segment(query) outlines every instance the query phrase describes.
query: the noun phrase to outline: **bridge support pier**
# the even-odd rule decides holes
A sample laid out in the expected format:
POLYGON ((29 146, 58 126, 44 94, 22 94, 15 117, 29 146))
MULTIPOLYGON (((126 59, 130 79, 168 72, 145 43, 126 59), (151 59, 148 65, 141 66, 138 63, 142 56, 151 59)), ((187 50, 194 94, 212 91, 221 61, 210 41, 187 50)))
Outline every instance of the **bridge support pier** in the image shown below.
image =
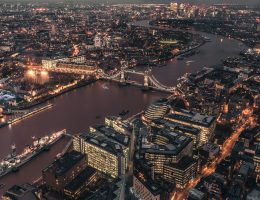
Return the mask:
POLYGON ((146 74, 145 72, 144 77, 143 90, 149 90, 149 77, 147 73, 146 74))

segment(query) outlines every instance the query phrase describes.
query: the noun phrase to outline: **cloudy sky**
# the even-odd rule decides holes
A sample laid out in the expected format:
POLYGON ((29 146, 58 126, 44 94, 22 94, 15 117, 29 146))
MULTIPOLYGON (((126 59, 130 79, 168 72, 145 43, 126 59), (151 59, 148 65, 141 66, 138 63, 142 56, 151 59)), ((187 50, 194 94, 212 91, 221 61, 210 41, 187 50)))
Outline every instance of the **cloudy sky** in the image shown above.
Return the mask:
POLYGON ((10 1, 22 2, 26 1, 27 2, 54 2, 59 1, 74 2, 81 1, 99 3, 163 3, 178 2, 182 2, 199 3, 207 4, 226 3, 244 4, 253 5, 260 5, 260 0, 0 0, 0 2, 12 2, 10 1))
POLYGON ((220 3, 229 3, 246 4, 260 4, 260 0, 174 0, 176 1, 172 0, 87 0, 85 1, 100 2, 104 2, 121 3, 163 3, 178 2, 182 2, 199 3, 205 3, 209 4, 220 3))

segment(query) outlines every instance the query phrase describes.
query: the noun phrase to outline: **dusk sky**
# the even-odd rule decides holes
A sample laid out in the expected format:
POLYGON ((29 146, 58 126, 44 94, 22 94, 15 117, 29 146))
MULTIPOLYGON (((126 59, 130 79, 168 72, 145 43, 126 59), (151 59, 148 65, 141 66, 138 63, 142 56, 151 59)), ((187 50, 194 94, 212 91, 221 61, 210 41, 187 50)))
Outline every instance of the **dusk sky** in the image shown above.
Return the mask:
MULTIPOLYGON (((205 3, 209 4, 220 3, 228 3, 245 4, 260 4, 260 1, 258 0, 187 0, 179 0, 175 1, 169 0, 90 0, 88 1, 95 2, 104 2, 121 3, 164 3, 177 2, 181 2, 188 3, 186 2, 195 3, 205 3)), ((89 0, 85 0, 87 1, 89 0)))
POLYGON ((260 195, 260 67, 260 0, 0 0, 0 200, 39 200, 43 199, 62 200, 116 200, 140 199, 144 200, 223 199, 257 199, 260 195))
POLYGON ((57 2, 63 1, 68 2, 82 2, 101 3, 163 3, 178 2, 182 2, 186 3, 188 2, 196 4, 200 3, 205 4, 227 3, 240 4, 241 4, 260 5, 260 1, 258 0, 178 0, 174 1, 170 0, 0 0, 0 2, 49 2, 47 1, 52 2, 58 1, 57 2))

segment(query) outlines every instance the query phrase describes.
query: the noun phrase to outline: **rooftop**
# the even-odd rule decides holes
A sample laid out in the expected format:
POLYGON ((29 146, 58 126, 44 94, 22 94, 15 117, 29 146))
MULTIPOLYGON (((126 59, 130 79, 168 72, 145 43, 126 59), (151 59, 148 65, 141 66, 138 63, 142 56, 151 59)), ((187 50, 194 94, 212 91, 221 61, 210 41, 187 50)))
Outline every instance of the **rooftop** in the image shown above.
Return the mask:
POLYGON ((151 179, 147 179, 140 176, 139 177, 139 173, 134 175, 136 179, 137 178, 154 196, 156 196, 160 194, 161 194, 162 190, 159 184, 155 182, 155 181, 151 179))
POLYGON ((175 122, 170 121, 162 118, 154 120, 153 119, 153 123, 154 123, 158 125, 161 125, 169 129, 183 133, 190 133, 194 135, 198 135, 200 132, 200 130, 196 128, 189 126, 185 125, 175 122))
POLYGON ((142 151, 146 152, 147 153, 152 153, 169 154, 176 155, 185 148, 188 144, 192 142, 192 138, 185 135, 185 134, 165 129, 162 130, 152 134, 149 141, 144 139, 142 141, 142 151), (159 144, 157 143, 158 137, 161 141, 162 137, 165 144, 162 145, 161 143, 159 144))
POLYGON ((259 187, 255 187, 257 188, 254 188, 251 192, 247 194, 246 200, 253 200, 260 199, 260 188, 259 187))
POLYGON ((51 164, 46 168, 42 171, 48 171, 53 173, 58 176, 61 176, 71 169, 74 165, 80 161, 85 158, 85 155, 79 152, 73 150, 73 151, 65 153, 63 156, 58 159, 57 159, 51 164))
POLYGON ((65 190, 71 191, 75 191, 79 188, 86 182, 87 182, 90 177, 96 173, 96 170, 93 168, 89 166, 87 166, 80 174, 65 187, 65 190))
POLYGON ((191 157, 187 156, 185 156, 177 163, 171 163, 167 165, 177 169, 185 171, 183 170, 185 170, 189 167, 195 163, 196 163, 196 160, 191 157))

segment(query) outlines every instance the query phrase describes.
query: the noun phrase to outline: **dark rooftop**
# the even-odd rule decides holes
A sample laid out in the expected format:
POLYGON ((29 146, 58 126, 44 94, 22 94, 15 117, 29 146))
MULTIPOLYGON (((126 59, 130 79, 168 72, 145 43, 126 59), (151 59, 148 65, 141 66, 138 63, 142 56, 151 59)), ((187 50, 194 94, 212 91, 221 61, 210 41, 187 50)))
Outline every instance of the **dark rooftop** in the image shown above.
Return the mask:
MULTIPOLYGON (((96 131, 98 132, 92 133, 83 133, 79 136, 87 142, 93 145, 101 148, 115 155, 118 155, 123 153, 123 150, 127 147, 116 141, 115 137, 118 137, 116 136, 111 138, 110 136, 108 137, 100 132, 96 131)), ((125 138, 129 139, 126 135, 125 138)), ((128 141, 125 142, 128 143, 128 141)), ((122 134, 117 134, 120 135, 122 134)))
POLYGON ((174 113, 166 116, 166 119, 172 119, 170 118, 177 120, 183 121, 189 123, 195 124, 200 126, 207 127, 211 126, 212 124, 216 119, 216 118, 217 117, 211 116, 204 115, 187 110, 183 109, 175 109, 174 113))
POLYGON ((183 171, 189 167, 193 164, 196 163, 196 160, 191 157, 187 156, 185 156, 177 163, 170 163, 167 165, 173 167, 177 169, 183 170, 183 171))

